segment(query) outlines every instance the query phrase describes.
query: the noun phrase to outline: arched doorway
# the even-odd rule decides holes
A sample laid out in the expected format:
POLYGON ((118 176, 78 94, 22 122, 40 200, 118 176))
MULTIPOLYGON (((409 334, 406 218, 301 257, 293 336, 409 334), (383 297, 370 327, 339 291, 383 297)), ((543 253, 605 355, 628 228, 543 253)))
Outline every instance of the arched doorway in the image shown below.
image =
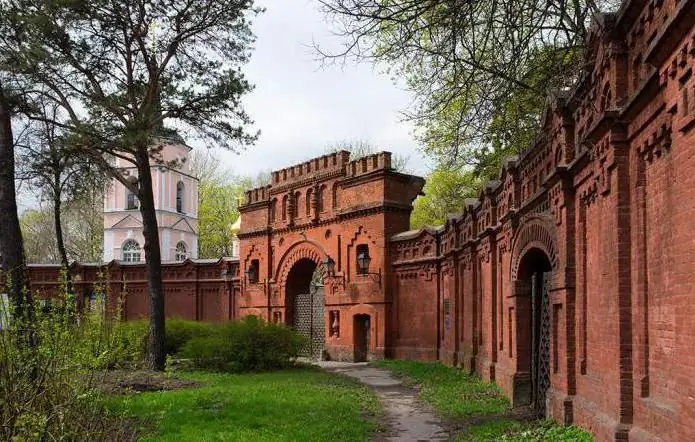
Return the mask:
POLYGON ((534 247, 525 251, 519 262, 517 277, 523 288, 517 303, 518 313, 517 329, 518 343, 518 367, 520 371, 528 373, 530 378, 527 402, 538 416, 546 416, 546 397, 550 384, 550 343, 551 335, 549 291, 552 273, 551 260, 543 250, 534 247))
POLYGON ((318 359, 322 357, 325 346, 324 313, 324 294, 322 278, 322 272, 315 261, 303 257, 294 264, 288 274, 286 282, 286 322, 299 333, 307 338, 307 344, 300 354, 303 356, 318 359))
POLYGON ((370 315, 366 314, 354 314, 353 325, 354 351, 354 362, 366 362, 368 359, 368 354, 370 346, 370 336, 371 326, 370 315))

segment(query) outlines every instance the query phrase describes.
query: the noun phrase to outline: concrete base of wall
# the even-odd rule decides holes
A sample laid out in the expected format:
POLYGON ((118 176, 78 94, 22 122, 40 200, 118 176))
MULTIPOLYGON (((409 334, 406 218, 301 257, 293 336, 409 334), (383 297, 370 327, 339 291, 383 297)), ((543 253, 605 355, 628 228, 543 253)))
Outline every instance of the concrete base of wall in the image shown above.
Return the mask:
POLYGON ((532 387, 529 373, 520 372, 513 375, 512 380, 512 388, 511 397, 512 407, 524 406, 530 404, 531 392, 532 387))

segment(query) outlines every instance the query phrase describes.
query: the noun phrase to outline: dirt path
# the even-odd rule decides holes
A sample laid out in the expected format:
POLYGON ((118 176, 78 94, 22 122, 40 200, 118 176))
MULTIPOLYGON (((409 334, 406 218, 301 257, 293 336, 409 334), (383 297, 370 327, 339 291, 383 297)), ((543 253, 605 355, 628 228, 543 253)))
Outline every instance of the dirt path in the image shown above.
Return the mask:
POLYGON ((387 434, 378 440, 412 442, 449 440, 449 433, 441 420, 436 415, 420 402, 415 391, 404 387, 401 381, 385 370, 369 366, 364 363, 345 363, 322 361, 317 364, 328 371, 339 373, 356 378, 364 384, 372 388, 380 399, 386 413, 386 420, 389 428, 387 434))

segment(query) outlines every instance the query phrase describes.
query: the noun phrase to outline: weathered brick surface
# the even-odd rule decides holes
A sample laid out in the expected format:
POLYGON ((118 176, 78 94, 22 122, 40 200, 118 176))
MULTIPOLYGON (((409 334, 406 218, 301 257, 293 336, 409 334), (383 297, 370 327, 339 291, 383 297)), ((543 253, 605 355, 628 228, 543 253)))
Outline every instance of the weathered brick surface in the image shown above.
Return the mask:
MULTIPOLYGON (((164 263, 163 268, 163 277, 166 317, 211 321, 225 321, 238 317, 238 310, 235 303, 239 296, 240 282, 238 261, 225 258, 218 260, 188 260, 178 263, 164 263)), ((146 318, 149 310, 148 306, 146 273, 144 263, 126 264, 114 261, 105 265, 74 263, 70 269, 73 279, 78 304, 82 309, 97 292, 105 294, 109 311, 129 320, 146 318)), ((32 292, 44 298, 58 298, 63 295, 60 280, 60 267, 56 265, 34 265, 28 266, 32 292)))

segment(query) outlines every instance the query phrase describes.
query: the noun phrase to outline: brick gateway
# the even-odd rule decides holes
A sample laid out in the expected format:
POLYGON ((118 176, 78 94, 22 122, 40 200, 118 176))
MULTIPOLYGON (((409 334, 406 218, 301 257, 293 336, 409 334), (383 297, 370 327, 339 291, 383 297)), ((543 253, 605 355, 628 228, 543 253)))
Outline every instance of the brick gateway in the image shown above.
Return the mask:
MULTIPOLYGON (((389 152, 351 161, 347 152, 339 152, 273 172, 271 185, 247 192, 243 215, 239 261, 192 260, 164 266, 167 315, 200 320, 225 320, 249 314, 305 328, 325 357, 349 361, 388 357, 443 361, 497 382, 515 404, 528 404, 561 422, 574 423, 592 431, 598 440, 675 441, 695 439, 695 173, 695 30, 695 0, 635 0, 625 3, 617 14, 597 17, 589 42, 591 68, 568 94, 557 98, 547 110, 541 137, 523 155, 506 160, 498 177, 442 227, 408 231, 412 201, 421 193, 424 179, 391 170, 389 152), (319 298, 311 295, 321 285, 319 298)), ((124 298, 124 316, 132 319, 146 314, 144 266, 113 262, 105 266, 75 265, 71 270, 86 298, 93 283, 107 275, 111 292, 124 298)), ((57 267, 31 266, 32 288, 49 292, 55 289, 57 267)))

